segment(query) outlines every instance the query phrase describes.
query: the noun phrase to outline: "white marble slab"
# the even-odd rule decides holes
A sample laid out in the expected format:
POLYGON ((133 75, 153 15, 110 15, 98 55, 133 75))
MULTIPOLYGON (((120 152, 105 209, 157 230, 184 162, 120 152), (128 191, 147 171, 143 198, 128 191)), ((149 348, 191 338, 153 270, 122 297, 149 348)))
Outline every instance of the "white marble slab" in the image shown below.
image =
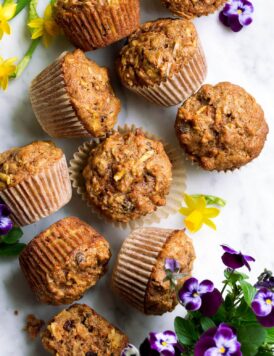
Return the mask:
MULTIPOLYGON (((227 199, 228 204, 216 221, 218 226, 217 232, 206 228, 192 237, 198 254, 194 274, 200 279, 208 276, 218 283, 222 280, 221 250, 219 245, 224 242, 255 256, 257 260, 252 272, 254 278, 265 266, 274 270, 274 162, 273 158, 274 146, 274 108, 273 103, 274 87, 273 0, 253 0, 256 9, 254 23, 248 28, 236 34, 226 29, 219 23, 217 14, 207 17, 195 20, 206 54, 209 68, 207 82, 214 83, 227 80, 241 85, 254 95, 263 107, 270 127, 270 132, 265 148, 259 158, 240 170, 232 173, 208 173, 187 164, 187 176, 188 192, 214 194, 227 199)), ((38 342, 30 342, 22 331, 27 313, 33 313, 46 320, 62 308, 38 305, 20 272, 16 259, 0 259, 0 356, 41 356, 45 354, 38 342), (14 310, 18 310, 20 315, 14 316, 14 310)), ((2 151, 14 145, 26 144, 33 140, 49 138, 40 128, 32 112, 28 96, 28 87, 31 79, 64 50, 72 48, 65 39, 61 39, 47 50, 41 47, 35 54, 33 61, 20 80, 11 83, 9 91, 0 93, 0 150, 2 151)), ((183 309, 179 306, 173 313, 160 317, 146 317, 115 299, 109 287, 110 272, 93 290, 89 291, 82 300, 124 330, 129 336, 132 343, 139 344, 149 331, 172 328, 174 315, 182 315, 183 309)), ((114 71, 113 62, 121 44, 116 44, 108 48, 88 54, 100 64, 110 66, 113 80, 117 93, 123 102, 123 109, 119 119, 120 123, 135 123, 175 144, 174 123, 176 108, 164 109, 151 105, 122 88, 114 71)), ((29 241, 40 231, 59 219, 69 215, 76 215, 91 224, 103 234, 111 243, 113 254, 112 264, 119 248, 127 233, 101 223, 96 217, 89 214, 85 205, 75 194, 70 204, 52 216, 24 229, 24 240, 29 241)), ((5 37, 0 44, 0 55, 5 57, 20 56, 27 47, 27 32, 23 28, 25 14, 20 16, 12 22, 14 32, 12 37, 5 37)), ((142 21, 168 16, 168 12, 162 7, 159 0, 142 0, 142 21)), ((56 140, 70 159, 81 140, 56 140)), ((161 227, 182 228, 182 217, 178 214, 160 223, 161 227)), ((41 10, 46 4, 46 0, 41 2, 41 10)))

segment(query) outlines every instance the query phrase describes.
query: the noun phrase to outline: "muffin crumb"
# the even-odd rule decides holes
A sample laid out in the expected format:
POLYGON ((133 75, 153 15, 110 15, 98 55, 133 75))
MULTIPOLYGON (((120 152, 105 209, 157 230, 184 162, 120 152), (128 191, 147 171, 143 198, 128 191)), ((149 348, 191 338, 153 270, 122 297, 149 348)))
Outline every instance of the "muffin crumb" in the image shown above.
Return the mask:
POLYGON ((30 338, 33 340, 37 339, 36 338, 40 333, 42 329, 45 325, 45 322, 42 320, 38 319, 35 315, 31 314, 29 314, 26 319, 26 323, 25 330, 30 338))

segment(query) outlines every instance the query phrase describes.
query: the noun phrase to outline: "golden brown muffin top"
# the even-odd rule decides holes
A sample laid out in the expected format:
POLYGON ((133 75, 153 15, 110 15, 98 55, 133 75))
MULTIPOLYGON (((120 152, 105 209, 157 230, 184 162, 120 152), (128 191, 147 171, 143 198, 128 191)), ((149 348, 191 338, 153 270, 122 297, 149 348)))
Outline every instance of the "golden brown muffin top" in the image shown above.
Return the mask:
POLYGON ((118 5, 123 2, 128 1, 126 0, 57 0, 55 7, 56 12, 64 10, 71 11, 76 11, 80 10, 83 6, 87 6, 91 7, 95 5, 108 6, 114 6, 118 5))
POLYGON ((0 191, 8 187, 14 186, 30 176, 37 174, 49 168, 62 158, 64 154, 62 150, 56 146, 52 141, 37 141, 22 147, 16 147, 2 153, 0 153, 0 191))
POLYGON ((166 312, 172 311, 178 303, 178 302, 175 290, 171 289, 169 281, 164 281, 166 275, 165 268, 165 260, 168 258, 174 258, 180 265, 180 273, 188 275, 178 280, 178 286, 182 286, 185 280, 191 276, 194 261, 196 257, 194 248, 191 239, 185 234, 184 230, 174 230, 168 238, 162 250, 152 271, 149 281, 146 293, 145 306, 145 313, 150 314, 160 315, 166 312))
POLYGON ((194 0, 196 1, 190 0, 161 0, 164 5, 173 13, 176 15, 181 16, 187 19, 191 19, 195 17, 199 17, 205 15, 215 12, 220 6, 224 4, 227 0, 194 0))
POLYGON ((75 304, 67 309, 62 311, 50 321, 46 329, 41 336, 43 345, 46 350, 56 355, 68 356, 85 356, 89 355, 106 356, 119 356, 128 343, 128 337, 89 307, 84 304, 75 304))
POLYGON ((189 62, 193 57, 196 52, 198 44, 198 39, 196 30, 194 26, 191 22, 181 19, 161 19, 154 21, 145 23, 134 33, 130 36, 128 42, 121 50, 118 60, 118 72, 122 81, 125 85, 130 87, 137 86, 151 86, 155 84, 159 84, 164 81, 170 78, 175 74, 180 71, 181 67, 189 62))
POLYGON ((142 130, 136 129, 135 131, 123 133, 115 132, 91 151, 87 165, 83 171, 83 175, 85 180, 87 196, 91 204, 98 208, 107 217, 115 221, 127 222, 138 218, 154 211, 159 206, 165 205, 172 177, 172 166, 161 142, 146 137, 142 130))
POLYGON ((66 85, 66 89, 73 107, 76 112, 77 116, 83 124, 87 131, 91 133, 95 137, 103 136, 113 128, 117 120, 117 116, 121 107, 120 101, 115 95, 110 83, 109 73, 107 69, 99 66, 93 61, 86 57, 84 53, 78 49, 71 53, 68 52, 63 58, 62 67, 64 79, 66 85))
POLYGON ((190 159, 196 162, 207 170, 214 170, 221 171, 231 170, 238 168, 256 158, 260 153, 264 145, 268 131, 268 126, 265 120, 263 110, 256 102, 256 100, 241 87, 227 82, 223 82, 214 86, 210 85, 205 85, 194 95, 187 100, 178 111, 175 127, 178 139, 190 159))

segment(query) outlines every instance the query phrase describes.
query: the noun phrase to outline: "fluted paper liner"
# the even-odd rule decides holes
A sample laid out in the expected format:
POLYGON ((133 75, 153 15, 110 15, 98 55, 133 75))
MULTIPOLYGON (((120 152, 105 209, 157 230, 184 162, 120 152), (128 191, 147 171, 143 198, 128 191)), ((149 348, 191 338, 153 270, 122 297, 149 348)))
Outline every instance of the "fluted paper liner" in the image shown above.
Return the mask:
POLYGON ((15 224, 22 226, 31 224, 45 217, 50 215, 58 210, 63 206, 68 203, 71 198, 72 193, 66 160, 65 155, 53 165, 47 169, 33 176, 30 176, 14 186, 8 187, 0 192, 0 196, 11 209, 12 213, 11 217, 15 224))
POLYGON ((139 27, 140 17, 140 4, 139 0, 121 0, 118 5, 102 5, 99 0, 97 4, 94 1, 92 5, 87 2, 82 6, 81 10, 75 13, 71 12, 68 16, 63 18, 62 13, 57 14, 57 21, 62 27, 66 35, 76 47, 80 48, 85 51, 89 51, 99 48, 105 47, 119 40, 128 36, 139 27))
POLYGON ((30 89, 30 98, 33 110, 39 123, 45 132, 52 137, 61 138, 77 138, 90 137, 92 136, 85 128, 83 124, 76 115, 75 111, 71 103, 67 92, 62 69, 63 58, 67 52, 64 52, 50 65, 32 81, 30 89))
POLYGON ((193 58, 186 65, 182 65, 180 72, 176 73, 173 77, 153 86, 145 87, 134 86, 127 88, 144 97, 151 102, 166 107, 173 106, 185 101, 187 99, 201 87, 205 79, 207 71, 207 65, 203 49, 199 40, 197 48, 197 51, 193 58))
POLYGON ((115 292, 126 300, 130 304, 145 314, 145 303, 147 287, 153 268, 157 261, 158 257, 164 246, 167 240, 174 230, 170 229, 152 228, 142 228, 132 232, 130 236, 125 240, 119 253, 112 275, 112 286, 115 292))
MULTIPOLYGON (((90 142, 86 142, 78 148, 78 151, 74 154, 74 158, 70 162, 70 166, 69 171, 72 182, 72 186, 76 189, 77 192, 88 205, 92 211, 97 213, 99 217, 104 219, 105 221, 123 229, 129 228, 134 229, 146 225, 151 225, 157 223, 178 211, 181 206, 184 191, 186 190, 186 176, 183 158, 180 151, 167 143, 163 142, 165 150, 172 164, 172 180, 169 193, 166 197, 166 206, 158 207, 157 210, 145 216, 127 223, 120 222, 116 222, 107 218, 93 206, 89 202, 86 195, 85 181, 82 175, 82 172, 86 165, 89 157, 89 154, 92 148, 96 147, 103 139, 96 139, 90 142)), ((137 130, 134 125, 130 126, 126 125, 123 127, 118 127, 118 131, 122 133, 137 130)), ((147 137, 152 139, 161 140, 157 137, 146 132, 144 132, 147 137)))

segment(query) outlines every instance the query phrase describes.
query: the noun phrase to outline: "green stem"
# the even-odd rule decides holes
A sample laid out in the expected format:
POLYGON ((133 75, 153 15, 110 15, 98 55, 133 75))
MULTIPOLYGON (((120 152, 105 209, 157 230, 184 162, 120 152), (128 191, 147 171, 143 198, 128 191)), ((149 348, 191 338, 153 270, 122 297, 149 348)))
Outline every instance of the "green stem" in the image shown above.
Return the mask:
POLYGON ((230 278, 233 274, 235 270, 232 270, 229 275, 226 282, 225 283, 221 292, 222 296, 230 280, 230 278))
POLYGON ((16 11, 13 17, 13 18, 19 14, 30 2, 30 0, 19 0, 17 3, 16 11))
POLYGON ((17 67, 17 69, 15 75, 16 78, 20 77, 20 76, 26 68, 28 65, 31 59, 33 54, 40 42, 40 39, 35 39, 34 41, 33 39, 29 48, 22 59, 19 63, 17 67))

